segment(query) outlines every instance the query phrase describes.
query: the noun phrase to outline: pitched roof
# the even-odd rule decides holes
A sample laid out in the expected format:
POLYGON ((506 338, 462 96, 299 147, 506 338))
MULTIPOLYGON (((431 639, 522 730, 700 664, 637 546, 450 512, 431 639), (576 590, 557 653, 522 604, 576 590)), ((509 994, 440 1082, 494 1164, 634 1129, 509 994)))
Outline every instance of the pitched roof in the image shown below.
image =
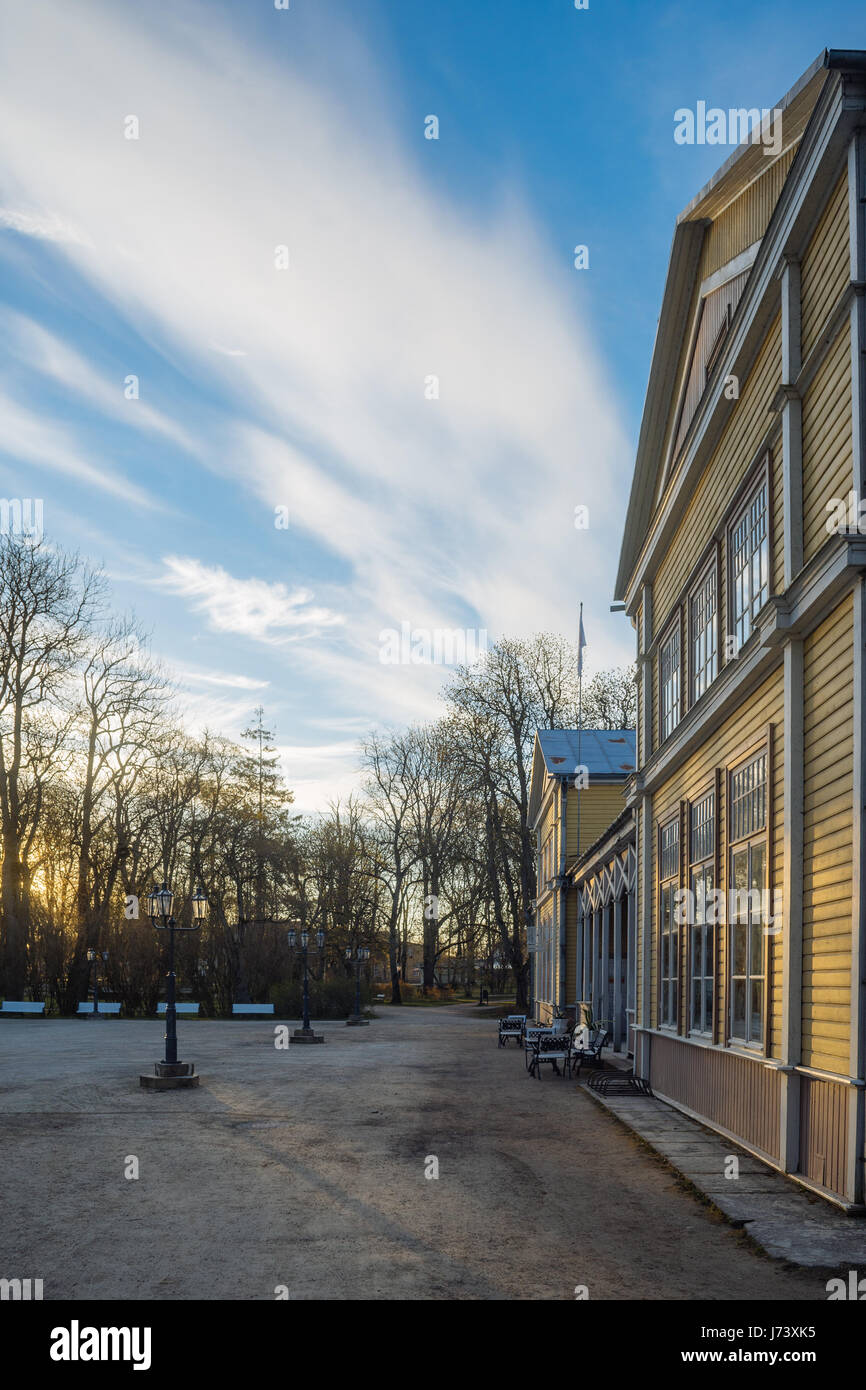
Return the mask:
MULTIPOLYGON (((659 476, 664 462, 661 447, 673 403, 679 358, 684 339, 705 229, 769 164, 761 147, 746 139, 686 207, 677 219, 657 330, 614 591, 616 599, 624 599, 647 532, 648 518, 655 513, 659 476)), ((862 71, 866 57, 861 50, 824 50, 774 108, 785 112, 785 148, 800 140, 811 118, 829 73, 840 70, 862 71)))
POLYGON ((636 736, 634 730, 556 729, 537 731, 537 738, 547 772, 553 775, 573 774, 579 765, 586 766, 590 779, 600 777, 625 778, 636 769, 636 736))

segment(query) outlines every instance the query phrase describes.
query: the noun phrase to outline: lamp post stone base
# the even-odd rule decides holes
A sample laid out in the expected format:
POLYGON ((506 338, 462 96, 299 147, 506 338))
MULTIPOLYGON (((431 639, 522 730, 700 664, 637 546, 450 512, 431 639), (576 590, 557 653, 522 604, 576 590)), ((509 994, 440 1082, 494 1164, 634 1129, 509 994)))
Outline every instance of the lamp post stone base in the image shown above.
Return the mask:
POLYGON ((187 1089, 199 1086, 200 1078, 195 1072, 195 1064, 182 1062, 170 1063, 162 1061, 154 1063, 154 1074, 140 1074, 140 1087, 152 1090, 187 1089))
POLYGON ((346 1022, 346 1026, 368 1026, 370 1021, 360 1015, 351 1015, 346 1022))
POLYGON ((294 1031, 289 1040, 290 1044, 307 1044, 324 1043, 325 1039, 323 1035, 315 1034, 312 1029, 305 1029, 301 1028, 294 1031))

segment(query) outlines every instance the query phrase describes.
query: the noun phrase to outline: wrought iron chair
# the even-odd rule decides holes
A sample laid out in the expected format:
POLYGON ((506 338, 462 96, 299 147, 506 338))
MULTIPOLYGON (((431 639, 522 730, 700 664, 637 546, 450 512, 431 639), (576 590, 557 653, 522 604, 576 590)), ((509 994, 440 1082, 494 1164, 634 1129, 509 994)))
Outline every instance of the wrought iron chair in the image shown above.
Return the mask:
POLYGON ((572 1048, 573 1037, 571 1033, 551 1033, 539 1036, 534 1040, 529 1068, 530 1075, 541 1076, 541 1065, 546 1062, 551 1063, 556 1074, 564 1077, 571 1074, 572 1048), (560 1072, 559 1063, 563 1064, 560 1072))
POLYGON ((585 1064, 589 1067, 601 1069, 604 1065, 602 1055, 603 1048, 611 1042, 611 1034, 603 1028, 598 1026, 589 1028, 589 1039, 581 1045, 576 1035, 585 1033, 585 1026, 581 1026, 575 1029, 573 1037, 573 1056, 572 1061, 577 1063, 577 1073, 579 1077, 581 1067, 585 1064))
POLYGON ((519 1044, 522 1040, 527 1016, 523 1015, 510 1015, 500 1020, 499 1025, 498 1046, 504 1047, 509 1038, 514 1038, 519 1044))
POLYGON ((553 1031, 551 1027, 544 1025, 533 1025, 525 1026, 523 1039, 525 1062, 525 1066, 528 1071, 531 1066, 535 1042, 540 1036, 553 1036, 553 1031))

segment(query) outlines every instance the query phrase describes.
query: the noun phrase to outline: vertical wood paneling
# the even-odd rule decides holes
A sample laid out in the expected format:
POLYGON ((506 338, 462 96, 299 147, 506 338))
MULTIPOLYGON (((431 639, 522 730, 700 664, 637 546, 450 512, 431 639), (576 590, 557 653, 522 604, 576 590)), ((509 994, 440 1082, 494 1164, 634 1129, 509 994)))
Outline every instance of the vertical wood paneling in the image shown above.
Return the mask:
POLYGON ((773 1158, 778 1158, 779 1150, 778 1120, 780 1093, 780 1073, 722 1048, 698 1047, 656 1034, 651 1041, 650 1080, 654 1090, 694 1111, 773 1158))
POLYGON ((802 1075, 800 1082, 800 1133, 799 1174, 841 1196, 845 1196, 848 1150, 848 1132, 847 1119, 849 1092, 847 1086, 802 1075))
POLYGON ((797 150, 793 146, 779 158, 715 219, 708 230, 702 253, 699 278, 703 280, 763 237, 797 150))

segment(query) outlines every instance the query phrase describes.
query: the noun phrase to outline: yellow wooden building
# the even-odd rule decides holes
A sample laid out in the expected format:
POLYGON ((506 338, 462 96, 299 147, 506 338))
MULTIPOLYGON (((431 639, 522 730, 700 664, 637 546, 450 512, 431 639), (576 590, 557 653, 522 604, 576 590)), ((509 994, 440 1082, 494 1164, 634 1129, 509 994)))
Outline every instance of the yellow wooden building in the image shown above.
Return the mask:
POLYGON ((657 333, 616 587, 636 628, 640 682, 637 771, 628 791, 637 831, 636 1067, 658 1093, 820 1192, 854 1209, 864 1204, 864 1104, 866 1100, 866 936, 864 711, 866 644, 866 496, 866 52, 826 51, 776 106, 772 138, 741 144, 677 219, 657 333))
POLYGON ((537 842, 537 887, 533 918, 529 928, 529 947, 532 971, 531 995, 534 1018, 547 1025, 556 1011, 574 1008, 583 997, 578 979, 578 891, 569 874, 570 867, 590 845, 594 844, 624 809, 623 787, 635 768, 635 730, 585 730, 544 730, 536 732, 530 785, 529 822, 537 842))

